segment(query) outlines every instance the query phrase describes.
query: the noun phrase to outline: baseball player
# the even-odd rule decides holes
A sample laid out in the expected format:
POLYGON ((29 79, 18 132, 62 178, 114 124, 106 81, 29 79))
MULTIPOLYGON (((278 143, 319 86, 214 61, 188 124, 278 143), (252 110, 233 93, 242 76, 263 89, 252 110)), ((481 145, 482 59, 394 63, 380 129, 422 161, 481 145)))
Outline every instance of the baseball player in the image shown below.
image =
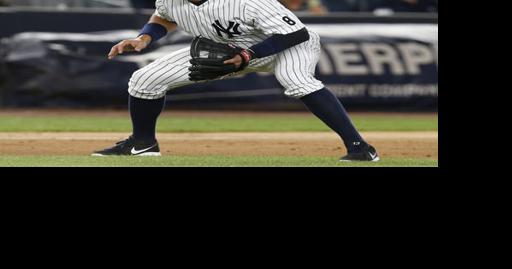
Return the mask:
POLYGON ((300 99, 312 112, 341 137, 349 153, 340 161, 378 161, 379 157, 375 149, 364 140, 354 126, 341 103, 315 76, 315 70, 321 51, 320 39, 318 34, 310 30, 289 10, 276 0, 156 0, 156 11, 142 30, 137 38, 123 41, 114 46, 108 55, 109 59, 128 52, 139 52, 176 29, 182 30, 196 37, 191 47, 172 52, 168 55, 135 72, 129 82, 129 107, 134 133, 126 140, 117 143, 114 147, 95 152, 93 156, 113 156, 120 155, 143 156, 161 156, 156 136, 156 122, 164 107, 166 93, 179 87, 251 72, 272 72, 283 87, 287 96, 300 99), (201 58, 204 53, 197 50, 215 50, 216 48, 230 56, 220 59, 211 59, 223 53, 211 51, 207 59, 201 58))

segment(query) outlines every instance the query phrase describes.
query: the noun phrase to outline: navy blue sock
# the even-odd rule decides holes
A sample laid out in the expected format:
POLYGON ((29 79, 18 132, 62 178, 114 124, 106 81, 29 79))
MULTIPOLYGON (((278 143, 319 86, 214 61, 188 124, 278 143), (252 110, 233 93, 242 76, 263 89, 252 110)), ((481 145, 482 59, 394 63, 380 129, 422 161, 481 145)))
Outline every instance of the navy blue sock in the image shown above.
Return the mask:
POLYGON ((134 139, 143 141, 148 142, 156 142, 156 124, 157 120, 163 109, 165 105, 165 97, 158 99, 152 100, 142 99, 131 96, 129 98, 129 105, 130 113, 132 121, 133 129, 133 135, 134 139))
POLYGON ((366 143, 356 129, 349 117, 347 112, 337 97, 327 89, 325 88, 301 98, 304 103, 309 109, 313 113, 341 137, 349 152, 356 151, 360 145, 364 145, 366 143))

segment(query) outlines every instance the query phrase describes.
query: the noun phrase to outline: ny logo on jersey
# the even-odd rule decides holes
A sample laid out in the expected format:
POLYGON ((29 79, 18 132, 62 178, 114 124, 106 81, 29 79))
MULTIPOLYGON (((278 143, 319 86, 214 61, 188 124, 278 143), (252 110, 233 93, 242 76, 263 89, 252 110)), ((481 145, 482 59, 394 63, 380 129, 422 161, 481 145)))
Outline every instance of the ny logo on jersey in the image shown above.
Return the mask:
POLYGON ((228 38, 232 39, 235 35, 239 35, 243 34, 239 31, 240 24, 232 21, 229 21, 229 25, 228 28, 226 28, 218 21, 220 20, 216 20, 214 24, 211 25, 216 29, 218 35, 222 38, 223 36, 224 38, 223 33, 228 35, 228 38))

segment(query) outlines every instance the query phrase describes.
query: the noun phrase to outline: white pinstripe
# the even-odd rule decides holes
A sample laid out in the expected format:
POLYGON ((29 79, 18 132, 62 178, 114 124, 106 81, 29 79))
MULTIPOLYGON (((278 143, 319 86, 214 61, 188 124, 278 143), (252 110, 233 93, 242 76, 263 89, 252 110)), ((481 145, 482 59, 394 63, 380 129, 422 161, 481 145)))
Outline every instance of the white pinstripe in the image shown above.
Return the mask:
MULTIPOLYGON (((186 0, 157 0, 155 15, 176 23, 180 29, 193 35, 206 37, 221 43, 231 43, 243 48, 248 48, 259 43, 275 34, 288 34, 299 30, 305 27, 295 15, 276 0, 210 0, 200 6, 196 6, 186 0), (220 36, 212 25, 218 20, 225 29, 230 25, 230 21, 239 24, 238 28, 241 34, 237 36, 232 28, 232 37, 222 31, 220 36), (293 25, 284 21, 285 16, 294 21, 293 25)), ((285 94, 289 96, 299 98, 321 89, 325 86, 314 77, 315 68, 318 62, 321 50, 319 36, 310 30, 310 40, 273 56, 254 60, 243 73, 258 72, 273 72, 280 83, 286 89, 285 94)), ((195 83, 188 80, 190 55, 189 49, 185 48, 168 55, 135 72, 129 82, 129 93, 133 96, 146 99, 156 99, 165 96, 166 92, 172 89, 195 83)))

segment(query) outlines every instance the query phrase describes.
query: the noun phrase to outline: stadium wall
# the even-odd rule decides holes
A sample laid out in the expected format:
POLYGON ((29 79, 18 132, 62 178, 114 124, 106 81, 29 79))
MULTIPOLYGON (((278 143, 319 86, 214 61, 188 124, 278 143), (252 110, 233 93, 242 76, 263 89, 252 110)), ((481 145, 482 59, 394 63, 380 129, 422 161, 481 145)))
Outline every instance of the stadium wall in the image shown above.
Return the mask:
MULTIPOLYGON (((173 34, 143 54, 124 57, 112 62, 104 60, 104 54, 115 41, 138 34, 136 30, 147 21, 152 11, 125 9, 113 10, 95 9, 66 11, 18 9, 0 9, 0 25, 10 25, 0 28, 0 37, 4 37, 0 46, 0 107, 85 107, 126 106, 126 84, 132 72, 169 51, 186 46, 192 38, 182 33, 173 34)), ((317 70, 318 75, 348 107, 364 109, 417 110, 437 110, 438 90, 438 58, 437 15, 402 14, 395 16, 382 17, 371 14, 340 13, 322 17, 301 15, 302 20, 321 35, 323 43, 323 55, 317 70)), ((169 94, 168 102, 175 106, 200 108, 210 107, 217 108, 225 106, 233 108, 302 108, 300 102, 285 97, 277 81, 271 76, 263 74, 252 74, 241 78, 237 78, 179 89, 169 94), (239 85, 249 85, 241 89, 239 85)))

